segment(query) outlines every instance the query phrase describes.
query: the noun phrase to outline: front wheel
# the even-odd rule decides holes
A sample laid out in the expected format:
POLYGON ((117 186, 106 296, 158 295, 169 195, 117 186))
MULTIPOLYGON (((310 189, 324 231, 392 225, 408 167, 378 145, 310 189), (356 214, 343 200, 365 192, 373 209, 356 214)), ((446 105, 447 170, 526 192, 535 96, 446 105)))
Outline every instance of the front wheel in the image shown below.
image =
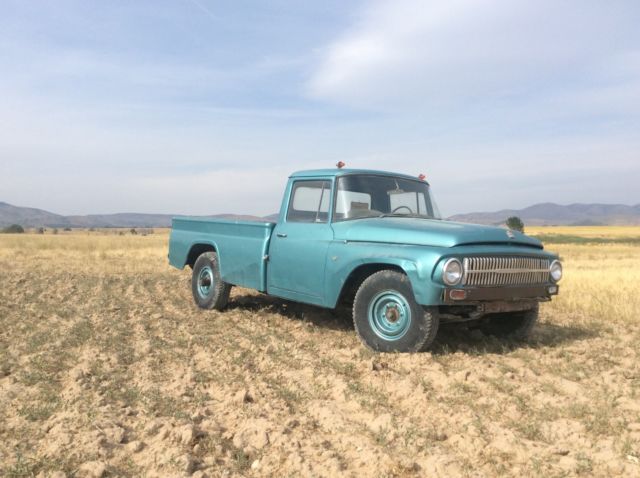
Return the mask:
POLYGON ((436 308, 424 308, 415 301, 410 282, 406 275, 393 270, 384 270, 373 274, 364 281, 356 293, 353 308, 353 317, 355 328, 362 342, 371 350, 383 352, 416 352, 427 349, 435 338, 440 320, 436 308))
POLYGON ((192 275, 192 293, 196 304, 203 309, 214 309, 221 310, 227 305, 231 288, 231 285, 221 280, 217 255, 215 252, 207 252, 200 255, 197 259, 194 265, 192 275))

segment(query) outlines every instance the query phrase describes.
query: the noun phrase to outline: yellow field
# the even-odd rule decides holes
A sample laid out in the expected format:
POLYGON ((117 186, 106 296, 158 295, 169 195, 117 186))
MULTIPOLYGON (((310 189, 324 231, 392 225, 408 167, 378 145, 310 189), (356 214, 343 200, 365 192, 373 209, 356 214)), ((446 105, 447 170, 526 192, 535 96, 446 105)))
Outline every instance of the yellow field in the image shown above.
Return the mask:
POLYGON ((640 237, 640 226, 536 226, 526 226, 526 233, 534 235, 541 234, 551 234, 572 235, 586 237, 606 237, 611 238, 640 237))
POLYGON ((542 306, 541 320, 527 344, 508 343, 457 327, 442 328, 432 352, 413 355, 373 354, 362 347, 346 314, 281 301, 235 288, 227 312, 198 311, 191 301, 189 270, 177 271, 167 266, 167 231, 141 236, 81 232, 38 235, 0 235, 0 476, 246 476, 640 476, 640 228, 526 228, 529 234, 616 239, 612 244, 562 242, 545 246, 561 254, 566 269, 559 297, 542 306))

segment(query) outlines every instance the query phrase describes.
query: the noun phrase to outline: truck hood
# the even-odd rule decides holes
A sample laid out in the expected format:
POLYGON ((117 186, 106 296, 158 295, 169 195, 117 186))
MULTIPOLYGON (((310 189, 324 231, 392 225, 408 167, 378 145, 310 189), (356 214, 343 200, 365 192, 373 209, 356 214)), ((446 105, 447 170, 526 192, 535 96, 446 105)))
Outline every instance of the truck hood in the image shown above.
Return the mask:
POLYGON ((366 218, 332 223, 336 240, 343 240, 357 242, 369 242, 440 247, 450 247, 474 244, 508 244, 533 247, 543 249, 542 243, 538 240, 515 231, 508 231, 513 235, 512 239, 505 228, 440 220, 402 217, 384 217, 380 218, 366 218))

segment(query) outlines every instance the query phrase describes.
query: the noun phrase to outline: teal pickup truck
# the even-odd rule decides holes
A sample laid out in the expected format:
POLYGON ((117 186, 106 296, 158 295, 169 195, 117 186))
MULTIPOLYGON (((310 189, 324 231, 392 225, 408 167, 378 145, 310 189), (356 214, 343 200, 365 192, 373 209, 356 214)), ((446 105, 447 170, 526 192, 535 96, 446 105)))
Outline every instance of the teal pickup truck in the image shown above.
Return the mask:
POLYGON ((288 181, 277 223, 177 217, 173 219, 169 248, 169 263, 180 270, 189 265, 192 269, 192 291, 195 302, 200 308, 223 310, 227 304, 232 286, 240 286, 289 300, 330 308, 343 304, 351 304, 355 329, 364 344, 375 351, 415 352, 427 349, 433 342, 440 323, 468 321, 488 334, 524 339, 538 318, 538 302, 550 300, 557 292, 563 269, 556 255, 545 251, 537 239, 503 228, 466 224, 442 220, 433 199, 430 186, 424 179, 395 173, 365 170, 334 169, 302 171, 292 174, 288 181))

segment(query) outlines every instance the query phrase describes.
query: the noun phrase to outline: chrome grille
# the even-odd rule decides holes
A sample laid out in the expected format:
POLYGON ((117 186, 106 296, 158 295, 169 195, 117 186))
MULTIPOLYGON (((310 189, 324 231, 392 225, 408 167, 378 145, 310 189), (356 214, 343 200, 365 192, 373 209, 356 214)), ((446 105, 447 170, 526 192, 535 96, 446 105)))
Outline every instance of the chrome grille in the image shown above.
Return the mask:
POLYGON ((472 257, 464 259, 463 264, 464 268, 463 285, 482 287, 541 284, 549 282, 550 259, 531 257, 472 257))

